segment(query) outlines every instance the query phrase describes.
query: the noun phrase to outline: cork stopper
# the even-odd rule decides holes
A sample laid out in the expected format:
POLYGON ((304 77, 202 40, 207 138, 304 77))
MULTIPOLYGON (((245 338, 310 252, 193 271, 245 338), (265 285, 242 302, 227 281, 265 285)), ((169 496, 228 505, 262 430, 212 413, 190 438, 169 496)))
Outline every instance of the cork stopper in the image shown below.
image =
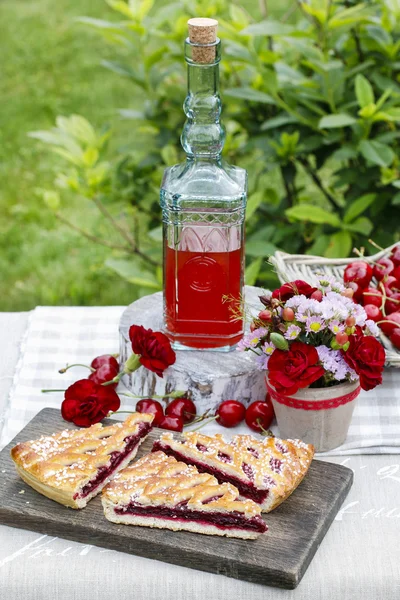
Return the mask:
POLYGON ((189 39, 190 43, 194 44, 198 44, 201 46, 194 46, 193 51, 192 58, 194 62, 205 64, 214 62, 216 55, 216 49, 215 45, 202 47, 201 45, 214 44, 217 40, 217 34, 218 20, 207 18, 193 18, 188 21, 189 39))

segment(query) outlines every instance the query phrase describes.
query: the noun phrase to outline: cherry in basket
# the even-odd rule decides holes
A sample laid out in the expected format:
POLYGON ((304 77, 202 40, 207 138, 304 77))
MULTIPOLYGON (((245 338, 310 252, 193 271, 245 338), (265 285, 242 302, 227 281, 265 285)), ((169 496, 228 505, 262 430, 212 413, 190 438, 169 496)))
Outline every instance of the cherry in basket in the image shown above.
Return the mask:
POLYGON ((374 277, 379 281, 383 280, 387 276, 391 275, 394 269, 394 264, 391 259, 383 257, 376 262, 374 266, 373 273, 374 277))
POLYGON ((372 278, 373 274, 373 270, 371 266, 365 261, 357 260, 350 263, 346 268, 344 274, 344 282, 346 283, 353 282, 359 285, 360 289, 365 289, 369 284, 372 278))
POLYGON ((400 311, 392 313, 382 320, 379 325, 384 334, 390 337, 395 329, 400 327, 400 311))

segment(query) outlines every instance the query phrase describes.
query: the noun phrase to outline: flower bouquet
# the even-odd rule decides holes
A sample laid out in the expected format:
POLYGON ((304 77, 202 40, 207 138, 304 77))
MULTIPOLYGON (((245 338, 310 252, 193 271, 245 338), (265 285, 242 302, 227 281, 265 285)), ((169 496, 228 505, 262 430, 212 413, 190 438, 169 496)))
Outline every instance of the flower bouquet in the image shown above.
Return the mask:
POLYGON ((301 280, 286 283, 269 295, 260 296, 264 308, 251 323, 250 332, 239 343, 238 350, 254 352, 259 368, 267 370, 267 387, 273 403, 281 436, 298 438, 315 445, 317 450, 329 450, 343 443, 347 434, 359 389, 370 390, 382 382, 382 374, 385 361, 385 350, 377 339, 378 327, 373 321, 368 319, 364 308, 352 301, 353 290, 344 286, 333 278, 321 278, 315 288, 301 280))

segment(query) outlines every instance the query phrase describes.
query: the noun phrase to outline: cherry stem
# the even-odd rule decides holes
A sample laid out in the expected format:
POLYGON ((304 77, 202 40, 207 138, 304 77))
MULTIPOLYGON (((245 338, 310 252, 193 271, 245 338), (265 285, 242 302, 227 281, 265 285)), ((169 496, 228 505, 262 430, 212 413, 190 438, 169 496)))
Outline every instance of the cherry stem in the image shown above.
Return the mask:
POLYGON ((63 389, 42 389, 41 392, 43 393, 60 392, 64 392, 67 390, 63 389))
POLYGON ((270 429, 268 430, 267 430, 262 426, 260 418, 257 418, 256 422, 258 426, 264 434, 268 436, 269 437, 275 437, 273 433, 270 429))
POLYGON ((378 325, 383 323, 388 324, 392 324, 396 326, 396 328, 400 327, 400 324, 397 322, 393 321, 389 319, 385 319, 377 322, 375 323, 378 325))
POLYGON ((379 250, 381 251, 386 250, 380 246, 374 241, 372 239, 368 239, 368 242, 379 250))
POLYGON ((101 383, 102 386, 108 386, 117 383, 119 383, 120 380, 124 374, 124 372, 122 371, 115 377, 111 380, 106 382, 101 383))
POLYGON ((68 370, 73 367, 84 367, 89 369, 92 373, 96 371, 97 370, 91 367, 91 366, 79 363, 73 363, 75 364, 67 365, 65 368, 59 369, 58 373, 63 374, 68 370))
MULTIPOLYGON (((200 426, 193 429, 190 430, 192 431, 197 431, 212 421, 216 420, 218 418, 218 414, 214 416, 209 418, 205 420, 204 421, 200 426)), ((193 423, 188 423, 188 424, 184 426, 189 426, 193 423)))

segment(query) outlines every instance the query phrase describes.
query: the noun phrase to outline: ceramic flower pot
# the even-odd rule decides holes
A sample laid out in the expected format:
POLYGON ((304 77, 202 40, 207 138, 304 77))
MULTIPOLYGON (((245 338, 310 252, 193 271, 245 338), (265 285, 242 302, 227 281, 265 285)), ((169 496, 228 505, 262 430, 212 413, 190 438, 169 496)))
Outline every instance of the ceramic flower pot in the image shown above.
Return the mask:
POLYGON ((301 389, 295 394, 291 396, 286 396, 279 394, 266 378, 267 386, 274 408, 281 437, 285 438, 297 438, 314 445, 317 451, 327 451, 339 446, 345 441, 353 413, 356 401, 361 389, 358 381, 325 388, 307 388, 301 389))

